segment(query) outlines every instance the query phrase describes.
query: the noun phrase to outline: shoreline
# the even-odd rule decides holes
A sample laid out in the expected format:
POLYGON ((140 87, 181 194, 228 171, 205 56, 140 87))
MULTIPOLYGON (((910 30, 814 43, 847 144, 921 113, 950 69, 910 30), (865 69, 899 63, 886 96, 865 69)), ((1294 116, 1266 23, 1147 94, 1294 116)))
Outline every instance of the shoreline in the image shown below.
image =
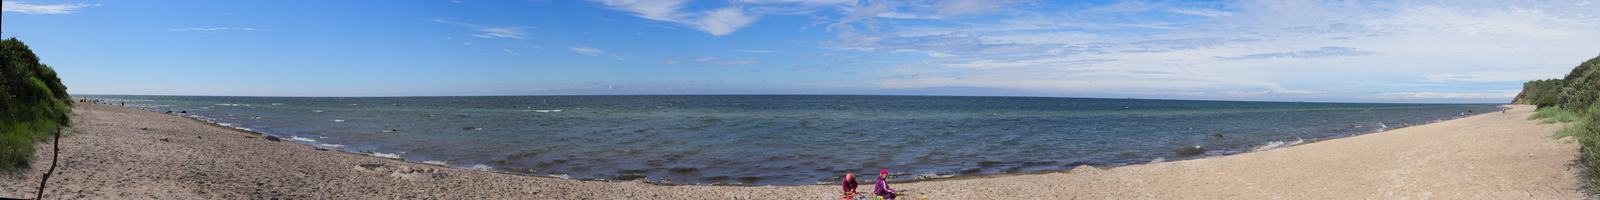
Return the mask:
MULTIPOLYGON (((274 127, 275 123, 227 117, 241 112, 209 112, 211 103, 197 105, 201 111, 191 112, 187 114, 169 113, 173 115, 258 134, 272 135, 317 148, 325 148, 381 158, 402 158, 409 162, 437 165, 461 169, 468 169, 476 167, 493 167, 494 171, 514 175, 567 178, 568 173, 554 173, 558 172, 570 172, 570 178, 594 180, 604 180, 608 179, 625 180, 641 175, 656 178, 672 177, 690 181, 692 185, 804 185, 827 184, 828 176, 839 176, 849 170, 861 171, 873 169, 845 167, 846 170, 835 170, 829 175, 823 169, 837 169, 823 164, 818 170, 823 173, 811 172, 788 173, 781 169, 766 168, 753 174, 727 170, 743 168, 715 167, 700 166, 691 164, 686 167, 711 169, 705 173, 678 174, 680 172, 666 173, 669 168, 661 167, 635 166, 631 168, 606 168, 595 170, 589 168, 575 169, 561 168, 559 163, 557 168, 545 168, 542 161, 537 168, 530 161, 516 162, 506 162, 510 159, 521 159, 519 154, 517 158, 476 155, 466 155, 440 156, 441 152, 404 154, 405 150, 417 150, 415 144, 411 144, 413 148, 383 148, 387 146, 406 143, 390 143, 366 141, 362 142, 353 142, 348 138, 337 138, 331 139, 314 137, 322 129, 339 127, 323 127, 307 124, 300 124, 299 128, 274 127), (741 178, 769 178, 756 181, 746 181, 741 178), (621 173, 620 175, 604 175, 612 172, 621 173), (793 177, 807 177, 792 181, 793 177), (442 163, 453 160, 458 162, 442 163), (304 127, 315 127, 310 130, 304 127), (689 177, 678 177, 685 174, 689 177), (635 173, 633 177, 627 174, 635 173)), ((1093 160, 1051 157, 1040 162, 1032 162, 1030 158, 993 159, 979 160, 970 159, 951 165, 927 167, 927 163, 923 163, 921 170, 898 168, 910 172, 898 175, 895 182, 904 182, 931 175, 937 178, 949 178, 953 176, 977 176, 994 174, 1066 171, 1079 165, 1086 165, 1103 168, 1148 164, 1154 162, 1167 162, 1220 157, 1297 145, 1305 143, 1363 135, 1386 131, 1387 127, 1406 127, 1443 121, 1458 118, 1454 116, 1429 115, 1421 118, 1399 119, 1371 119, 1381 121, 1374 125, 1371 120, 1366 122, 1345 121, 1351 127, 1333 126, 1319 126, 1310 124, 1288 127, 1258 127, 1250 130, 1274 130, 1295 129, 1301 127, 1319 127, 1316 129, 1301 129, 1290 131, 1275 131, 1285 133, 1285 137, 1247 137, 1209 138, 1196 139, 1186 142, 1196 147, 1204 145, 1204 151, 1196 155, 1183 146, 1172 146, 1168 144, 1166 149, 1140 149, 1137 154, 1124 154, 1120 156, 1102 157, 1093 160), (995 160, 1009 160, 1001 162, 990 162, 991 166, 985 166, 981 163, 995 160), (1292 132, 1303 132, 1309 130, 1310 133, 1291 135, 1286 134, 1292 132), (1404 126, 1387 126, 1383 123, 1395 124, 1404 126), (980 163, 976 168, 970 163, 980 163)), ((143 107, 136 105, 130 108, 142 109, 158 112, 169 110, 175 112, 182 109, 170 108, 143 107)), ((1058 152, 1072 149, 1052 148, 1037 149, 1058 152)), ((256 102, 245 102, 261 105, 277 101, 260 101, 256 102)), ((239 104, 226 103, 215 105, 238 106, 251 104, 239 104)), ((520 150, 514 149, 499 149, 505 152, 516 152, 520 150)), ((800 168, 812 167, 817 169, 818 165, 800 166, 800 168)), ((310 122, 303 119, 285 122, 310 122)), ((473 151, 470 149, 454 148, 460 151, 473 151)), ((551 162, 558 163, 567 161, 559 159, 551 162)), ((332 119, 336 122, 341 122, 334 117, 320 120, 332 119)), ((309 108, 317 112, 322 112, 316 108, 309 108)), ((365 135, 366 139, 370 139, 373 135, 365 135)), ((1348 111, 1367 111, 1358 109, 1348 111)), ((1325 118, 1323 124, 1329 124, 1325 118)), ((383 133, 389 133, 385 127, 383 133)), ((925 152, 907 152, 920 154, 925 152)), ((270 103, 275 106, 283 104, 270 103)), ((574 162, 579 163, 593 164, 586 162, 574 162)), ((341 119, 351 119, 347 116, 341 119)), ((794 164, 800 161, 787 163, 794 164)))
MULTIPOLYGON (((325 152, 312 145, 247 138, 237 133, 260 134, 185 117, 134 108, 105 105, 80 104, 75 128, 83 131, 63 138, 61 173, 46 190, 46 198, 140 197, 145 198, 581 198, 653 198, 678 199, 731 198, 826 199, 837 198, 837 185, 808 185, 780 186, 656 184, 645 180, 622 182, 574 180, 496 172, 476 171, 340 151, 325 152), (216 167, 217 163, 231 163, 238 168, 216 167), (174 159, 174 154, 188 154, 188 158, 174 159), (209 148, 205 146, 228 146, 245 148, 209 148), (85 151, 85 147, 103 148, 99 151, 85 151), (426 192, 440 188, 451 192, 426 192), (189 171, 188 177, 173 171, 189 171), (159 141, 161 137, 172 138, 170 142, 159 141)), ((1542 171, 1536 184, 1508 184, 1520 187, 1542 187, 1515 195, 1511 191, 1469 190, 1453 187, 1361 192, 1362 187, 1331 191, 1326 188, 1368 184, 1342 183, 1308 183, 1317 181, 1283 181, 1292 177, 1265 177, 1247 174, 1292 174, 1335 177, 1329 170, 1368 168, 1363 166, 1325 167, 1347 165, 1352 161, 1389 163, 1367 173, 1387 173, 1389 178, 1407 178, 1406 172, 1482 175, 1471 169, 1519 167, 1529 158, 1538 158, 1544 168, 1562 168, 1576 159, 1576 145, 1544 137, 1560 125, 1533 125, 1538 122, 1525 120, 1530 106, 1514 106, 1510 114, 1488 113, 1457 119, 1386 130, 1381 132, 1312 141, 1269 150, 1210 157, 1104 168, 1079 167, 1072 170, 961 176, 909 182, 891 182, 898 189, 906 190, 906 196, 953 199, 1012 197, 1058 198, 1069 197, 1127 198, 1173 197, 1200 194, 1215 198, 1242 197, 1266 198, 1283 197, 1318 197, 1371 194, 1365 198, 1433 197, 1580 197, 1576 171, 1542 171), (1394 148, 1408 145, 1371 145, 1395 142, 1380 140, 1419 134, 1440 135, 1441 127, 1465 129, 1470 122, 1491 122, 1497 126, 1480 125, 1475 128, 1505 129, 1519 137, 1520 145, 1542 147, 1525 157, 1499 158, 1501 166, 1478 166, 1463 172, 1395 165, 1395 155, 1368 155, 1357 158, 1330 152, 1351 151, 1362 152, 1361 148, 1394 148), (1341 156, 1346 159, 1320 163, 1322 170, 1305 170, 1303 165, 1341 156), (995 195, 992 190, 1042 192, 995 195), (1280 188, 1279 192, 1265 192, 1260 187, 1280 188), (1310 188, 1313 193, 1284 194, 1310 188), (1214 184, 1242 181, 1246 184, 1214 184), (1196 171, 1213 173, 1175 173, 1196 171), (1186 184, 1204 182, 1205 186, 1186 184)), ((8 180, 0 183, 12 189, 0 190, 0 197, 31 198, 37 184, 39 171, 31 170, 28 181, 8 180)), ((1436 137, 1421 137, 1425 147, 1439 143, 1466 145, 1473 140, 1449 141, 1436 137)), ((1495 186, 1492 172, 1489 179, 1468 181, 1479 186, 1495 186)), ((33 165, 38 169, 49 164, 47 153, 33 165)), ((1424 151, 1428 155, 1450 157, 1453 153, 1424 151)), ((1489 130, 1454 130, 1458 132, 1478 133, 1489 130)), ((42 143, 37 148, 49 148, 52 144, 42 143)), ((1445 163, 1472 166, 1479 163, 1445 163)), ((1511 171, 1538 171, 1519 168, 1511 171)))

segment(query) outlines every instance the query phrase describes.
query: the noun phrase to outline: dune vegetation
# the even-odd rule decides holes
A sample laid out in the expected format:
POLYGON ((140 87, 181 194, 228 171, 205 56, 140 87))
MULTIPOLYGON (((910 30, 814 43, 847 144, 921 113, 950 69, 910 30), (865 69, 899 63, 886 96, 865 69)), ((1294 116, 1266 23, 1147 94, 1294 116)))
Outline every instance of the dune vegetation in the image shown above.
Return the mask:
POLYGON ((0 83, 0 172, 16 178, 23 177, 19 171, 31 162, 35 152, 34 144, 48 139, 60 127, 70 125, 70 118, 73 101, 66 92, 66 88, 60 81, 55 71, 48 66, 39 64, 39 58, 24 44, 13 37, 0 42, 0 83))
POLYGON ((1543 119, 1542 123, 1563 123, 1563 128, 1554 133, 1553 138, 1575 137, 1581 145, 1580 163, 1584 166, 1589 188, 1600 189, 1600 99, 1600 73, 1600 56, 1596 57, 1581 63, 1562 79, 1535 80, 1524 84, 1524 89, 1513 102, 1517 104, 1532 104, 1538 106, 1537 112, 1528 119, 1532 120, 1543 119))

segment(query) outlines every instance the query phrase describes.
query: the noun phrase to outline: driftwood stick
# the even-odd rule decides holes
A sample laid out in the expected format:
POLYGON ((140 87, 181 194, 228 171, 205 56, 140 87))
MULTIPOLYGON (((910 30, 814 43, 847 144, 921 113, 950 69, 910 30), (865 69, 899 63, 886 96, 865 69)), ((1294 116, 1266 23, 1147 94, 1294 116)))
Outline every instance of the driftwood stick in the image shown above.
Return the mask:
POLYGON ((61 129, 58 125, 57 130, 54 133, 54 137, 53 141, 54 145, 52 145, 53 151, 52 161, 47 173, 43 175, 40 185, 36 194, 35 199, 42 199, 42 195, 44 191, 46 183, 56 167, 57 163, 59 159, 59 153, 60 137, 61 129))

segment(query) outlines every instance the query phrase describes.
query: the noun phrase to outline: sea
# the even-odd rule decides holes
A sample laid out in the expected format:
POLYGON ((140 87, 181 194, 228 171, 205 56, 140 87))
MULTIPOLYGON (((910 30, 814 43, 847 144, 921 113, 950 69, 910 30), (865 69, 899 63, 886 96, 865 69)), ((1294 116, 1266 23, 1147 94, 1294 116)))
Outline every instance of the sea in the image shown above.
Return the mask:
POLYGON ((187 117, 236 129, 270 135, 314 147, 427 164, 522 175, 612 181, 645 178, 658 182, 683 184, 800 185, 837 183, 846 172, 873 177, 880 169, 892 172, 891 180, 934 179, 976 175, 1067 170, 1080 166, 1111 167, 1241 154, 1460 118, 1465 111, 1496 112, 1502 108, 1492 104, 1418 104, 1274 102, 1024 97, 821 95, 660 95, 402 97, 253 97, 203 96, 72 95, 76 98, 102 99, 110 103, 187 117))

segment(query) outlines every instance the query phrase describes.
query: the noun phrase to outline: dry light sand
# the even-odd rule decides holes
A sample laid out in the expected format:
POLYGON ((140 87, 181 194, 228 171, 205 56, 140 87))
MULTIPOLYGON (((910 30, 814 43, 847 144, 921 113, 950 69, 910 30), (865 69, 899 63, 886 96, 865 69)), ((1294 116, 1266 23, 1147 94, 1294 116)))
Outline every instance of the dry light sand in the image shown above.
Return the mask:
MULTIPOLYGON (((998 175, 891 184, 906 193, 905 197, 937 199, 1581 199, 1576 143, 1547 138, 1559 125, 1539 125, 1524 118, 1531 114, 1532 106, 1514 106, 1507 114, 1493 113, 1353 137, 1323 141, 1272 150, 1221 157, 1102 169, 1087 167, 1062 172, 998 175)), ((836 199, 837 185, 771 186, 656 185, 645 181, 624 182, 582 181, 455 169, 333 151, 320 151, 310 146, 250 137, 254 135, 182 117, 130 108, 86 103, 75 109, 76 131, 62 140, 61 161, 45 192, 45 199, 418 199, 836 199)), ((41 144, 28 180, 0 178, 0 197, 33 198, 40 177, 50 163, 50 144, 41 144)), ((870 192, 870 183, 859 191, 870 192)))

